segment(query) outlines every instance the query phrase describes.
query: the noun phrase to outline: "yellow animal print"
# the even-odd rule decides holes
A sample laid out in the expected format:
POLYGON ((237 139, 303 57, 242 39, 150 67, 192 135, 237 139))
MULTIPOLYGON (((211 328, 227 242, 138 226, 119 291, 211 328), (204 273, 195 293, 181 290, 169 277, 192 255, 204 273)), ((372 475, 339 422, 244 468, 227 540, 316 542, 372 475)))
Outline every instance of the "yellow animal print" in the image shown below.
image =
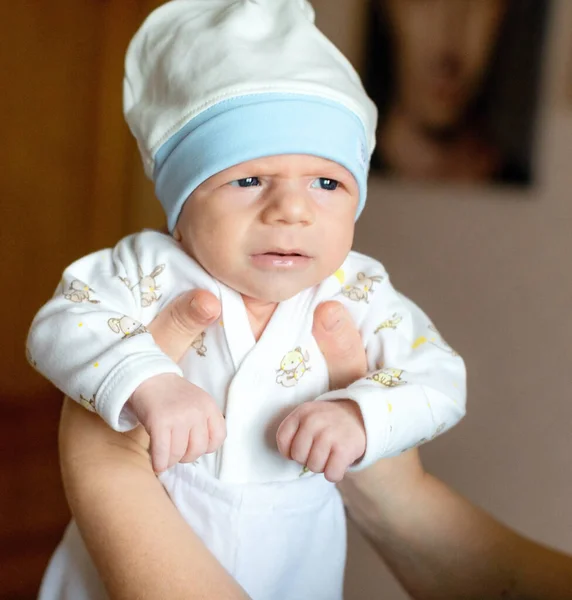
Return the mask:
POLYGON ((403 370, 392 368, 383 368, 382 370, 378 371, 367 377, 368 380, 372 380, 381 385, 389 388, 398 386, 403 385, 407 383, 406 381, 402 380, 403 370))
POLYGON ((119 334, 123 334, 123 339, 144 333, 148 333, 148 330, 139 322, 127 316, 123 316, 120 318, 112 318, 107 321, 108 325, 113 332, 119 334))
POLYGON ((81 303, 86 302, 99 305, 100 301, 92 299, 89 295, 96 293, 85 283, 77 279, 72 281, 68 290, 64 292, 64 298, 75 303, 81 303))
POLYGON ((404 319, 400 314, 394 313, 391 318, 389 318, 384 321, 376 328, 374 332, 375 334, 384 329, 396 329, 399 324, 404 319))
POLYGON ((277 372, 276 383, 285 387, 291 387, 296 385, 306 371, 310 370, 309 361, 309 355, 307 351, 303 352, 300 346, 288 352, 283 358, 280 364, 280 368, 277 372))
POLYGON ((369 294, 374 292, 373 286, 375 282, 379 282, 383 281, 384 277, 380 275, 367 275, 360 271, 357 275, 358 284, 354 285, 345 285, 342 289, 342 294, 349 299, 356 302, 365 301, 367 304, 369 301, 369 294))

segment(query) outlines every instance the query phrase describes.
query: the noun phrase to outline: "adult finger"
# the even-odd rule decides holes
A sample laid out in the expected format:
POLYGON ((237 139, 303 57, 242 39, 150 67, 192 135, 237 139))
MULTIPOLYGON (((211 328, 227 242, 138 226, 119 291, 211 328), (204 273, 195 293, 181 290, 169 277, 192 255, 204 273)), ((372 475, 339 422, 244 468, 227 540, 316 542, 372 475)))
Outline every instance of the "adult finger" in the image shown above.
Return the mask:
POLYGON ((180 360, 194 340, 213 322, 219 317, 221 310, 220 301, 211 293, 205 290, 193 290, 179 296, 160 312, 148 326, 148 328, 156 342, 164 352, 176 362, 180 360))
POLYGON ((343 389, 367 374, 367 359, 361 336, 354 324, 349 313, 341 303, 334 301, 327 301, 317 307, 314 314, 313 334, 325 358, 328 365, 331 389, 343 389))

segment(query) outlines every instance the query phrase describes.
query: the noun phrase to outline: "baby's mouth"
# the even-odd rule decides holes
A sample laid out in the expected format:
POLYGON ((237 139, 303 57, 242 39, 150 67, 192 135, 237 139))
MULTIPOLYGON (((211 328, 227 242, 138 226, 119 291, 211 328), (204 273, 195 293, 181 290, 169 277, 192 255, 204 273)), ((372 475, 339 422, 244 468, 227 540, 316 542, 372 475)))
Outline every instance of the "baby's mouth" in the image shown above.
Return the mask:
POLYGON ((277 248, 264 251, 251 255, 251 259, 254 265, 264 269, 298 269, 307 267, 310 262, 310 257, 299 249, 283 249, 277 248))
POLYGON ((308 257, 307 254, 298 249, 287 250, 283 249, 271 249, 267 251, 259 254, 267 256, 292 257, 308 257))

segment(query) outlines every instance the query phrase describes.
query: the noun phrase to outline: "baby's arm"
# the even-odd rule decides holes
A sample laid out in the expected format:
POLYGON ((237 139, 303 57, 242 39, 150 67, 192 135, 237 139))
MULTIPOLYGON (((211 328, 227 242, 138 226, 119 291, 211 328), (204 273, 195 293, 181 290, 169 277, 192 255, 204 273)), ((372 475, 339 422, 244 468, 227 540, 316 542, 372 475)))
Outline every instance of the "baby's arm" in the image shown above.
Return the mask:
POLYGON ((465 415, 466 374, 463 360, 442 338, 427 316, 412 302, 394 290, 386 275, 370 298, 370 307, 360 328, 368 359, 368 375, 344 389, 332 391, 320 396, 318 400, 332 400, 349 399, 355 401, 361 410, 367 436, 367 449, 357 468, 363 468, 383 457, 394 456, 410 448, 430 440, 455 425, 465 415))
MULTIPOLYGON (((216 450, 225 438, 224 420, 213 399, 202 390, 184 379, 178 366, 160 350, 145 327, 160 306, 160 295, 155 291, 162 285, 144 272, 156 276, 175 267, 177 260, 189 260, 183 253, 178 258, 171 239, 151 232, 126 237, 113 249, 104 250, 80 259, 65 270, 62 282, 54 297, 40 311, 33 322, 28 339, 29 355, 37 369, 68 395, 87 408, 99 413, 112 428, 120 431, 130 429, 140 422, 151 436, 153 465, 156 471, 162 471, 179 461, 192 462, 204 453, 216 450)), ((163 274, 168 282, 178 275, 163 274)))
MULTIPOLYGON (((114 249, 102 250, 78 260, 66 269, 54 297, 37 313, 30 330, 27 344, 28 358, 38 370, 67 395, 87 408, 97 412, 113 429, 128 430, 137 424, 135 416, 126 404, 133 391, 144 381, 156 375, 168 373, 182 375, 180 368, 158 348, 143 324, 142 296, 138 287, 139 271, 138 235, 123 239, 114 249)), ((147 313, 146 322, 154 315, 147 313)), ((153 307, 144 310, 154 311, 153 307)))
POLYGON ((339 482, 348 468, 362 469, 385 457, 393 456, 432 439, 457 423, 465 414, 466 376, 463 360, 447 345, 426 315, 412 302, 395 291, 385 273, 374 291, 369 291, 368 310, 361 325, 361 334, 366 350, 369 373, 345 388, 325 393, 312 402, 302 404, 292 411, 281 424, 277 433, 278 448, 283 455, 298 462, 314 472, 323 472, 329 481, 339 482))

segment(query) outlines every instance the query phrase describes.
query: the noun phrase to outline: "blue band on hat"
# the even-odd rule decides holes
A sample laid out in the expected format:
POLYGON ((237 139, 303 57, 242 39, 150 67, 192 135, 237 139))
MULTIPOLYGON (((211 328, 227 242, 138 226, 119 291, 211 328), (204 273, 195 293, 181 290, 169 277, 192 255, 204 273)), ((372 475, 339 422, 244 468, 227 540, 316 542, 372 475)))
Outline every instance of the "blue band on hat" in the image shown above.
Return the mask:
POLYGON ((365 130, 359 118, 341 104, 314 96, 269 93, 232 98, 221 102, 201 113, 168 140, 156 153, 154 176, 156 193, 166 212, 169 230, 173 231, 185 201, 198 186, 210 177, 228 168, 253 159, 284 154, 308 154, 333 161, 345 167, 356 179, 360 194, 356 220, 365 206, 369 161, 365 130))

